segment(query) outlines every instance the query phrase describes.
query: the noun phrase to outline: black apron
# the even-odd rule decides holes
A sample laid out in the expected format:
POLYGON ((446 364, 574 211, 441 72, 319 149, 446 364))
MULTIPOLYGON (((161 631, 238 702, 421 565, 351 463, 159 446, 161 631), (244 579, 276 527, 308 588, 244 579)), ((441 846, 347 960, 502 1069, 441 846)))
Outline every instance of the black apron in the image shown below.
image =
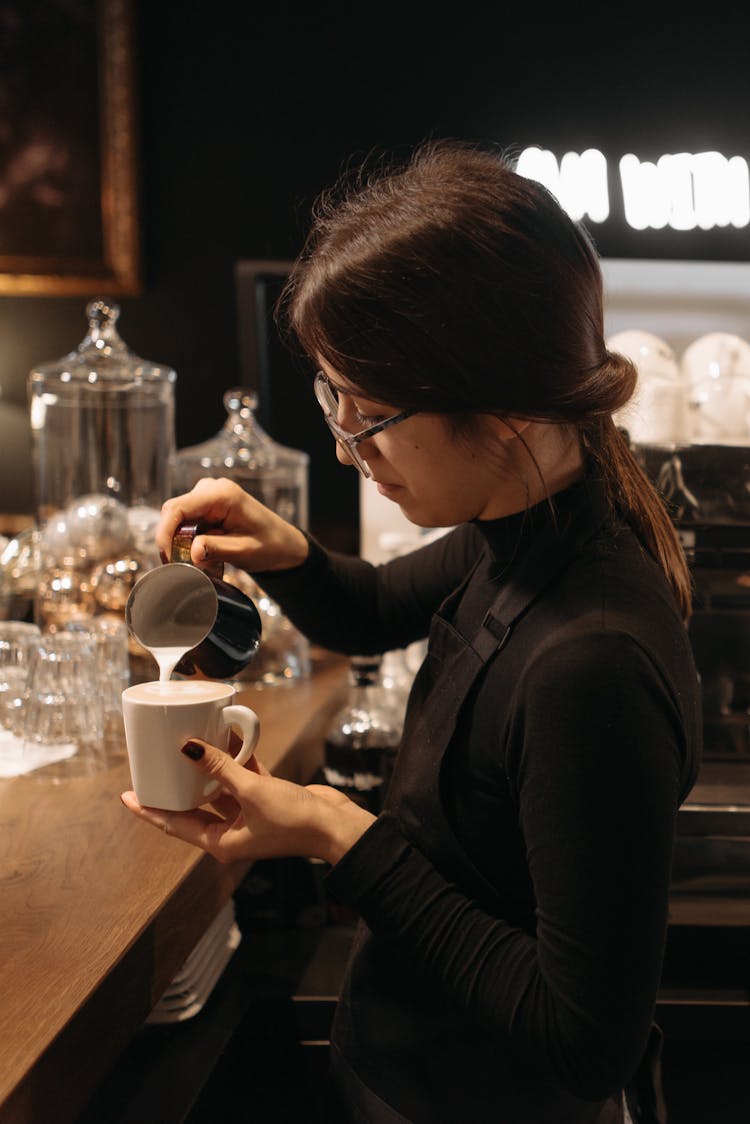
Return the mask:
MULTIPOLYGON (((509 641, 515 624, 604 524, 609 510, 602 487, 589 483, 566 514, 562 527, 552 520, 540 529, 515 573, 501 587, 475 635, 468 641, 450 624, 473 571, 440 608, 432 621, 427 655, 415 679, 410 698, 402 745, 384 809, 397 817, 404 835, 428 856, 440 873, 489 911, 497 913, 500 900, 497 891, 472 862, 459 843, 446 816, 440 793, 441 766, 463 707, 489 661, 495 659, 509 641)), ((334 1029, 333 1059, 339 1085, 355 1120, 383 1124, 394 1124, 408 1120, 375 1095, 356 1075, 358 1064, 356 1043, 339 1031, 358 1005, 356 975, 349 971, 334 1029)), ((588 1118, 584 1106, 574 1117, 550 1105, 550 1121, 559 1124, 569 1119, 594 1124, 619 1124, 624 1120, 621 1097, 617 1104, 591 1105, 592 1115, 588 1118)), ((373 937, 361 922, 351 963, 355 966, 373 937)), ((498 1120, 526 1120, 521 1099, 514 1117, 512 1105, 498 1120)), ((660 1118, 633 1114, 634 1122, 660 1118)), ((381 1007, 380 1018, 399 1018, 381 1007)), ((490 1073, 487 1082, 495 1083, 498 1074, 490 1073)), ((533 1124, 544 1124, 540 1115, 533 1124)))
POLYGON ((455 732, 462 709, 490 660, 494 660, 509 641, 514 625, 597 531, 608 515, 604 495, 583 492, 563 528, 546 522, 531 544, 517 572, 504 582, 475 635, 467 641, 451 624, 460 601, 473 576, 473 570, 458 589, 448 597, 432 620, 428 652, 413 685, 402 746, 385 808, 396 814, 406 835, 427 854, 444 876, 456 882, 480 903, 490 907, 499 900, 496 891, 465 854, 448 823, 439 790, 442 761, 455 732))

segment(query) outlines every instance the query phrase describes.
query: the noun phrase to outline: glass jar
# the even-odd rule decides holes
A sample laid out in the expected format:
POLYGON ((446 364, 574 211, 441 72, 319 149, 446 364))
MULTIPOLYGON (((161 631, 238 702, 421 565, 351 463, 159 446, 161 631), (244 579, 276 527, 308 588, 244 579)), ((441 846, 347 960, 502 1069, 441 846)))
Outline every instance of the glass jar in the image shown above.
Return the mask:
POLYGON ((87 304, 88 333, 76 349, 61 359, 37 367, 29 373, 29 389, 33 468, 37 518, 40 525, 79 497, 91 495, 109 496, 127 507, 142 506, 158 509, 170 493, 170 472, 174 449, 174 408, 175 370, 141 359, 127 347, 117 332, 118 305, 99 298, 87 304))
POLYGON ((202 443, 179 450, 175 459, 174 494, 190 490, 202 477, 224 477, 232 480, 287 521, 304 530, 308 528, 308 454, 276 443, 260 425, 255 415, 258 402, 256 393, 252 389, 239 387, 227 390, 222 397, 227 417, 222 429, 213 437, 202 443))
POLYGON ((256 606, 261 621, 262 641, 252 661, 243 669, 236 674, 234 682, 238 690, 250 685, 256 689, 273 688, 292 685, 297 680, 309 678, 311 671, 310 643, 283 613, 280 607, 257 583, 249 574, 226 563, 224 569, 224 578, 227 583, 234 585, 248 596, 256 606))
MULTIPOLYGON (((222 398, 228 417, 219 433, 202 443, 179 450, 175 459, 174 486, 176 494, 190 490, 203 477, 229 478, 287 521, 303 530, 308 528, 308 477, 309 455, 279 444, 261 427, 254 414, 258 403, 256 392, 248 388, 238 387, 227 390, 222 398)), ((309 676, 311 666, 309 641, 295 628, 273 600, 246 573, 226 565, 224 578, 247 593, 257 606, 262 620, 263 640, 256 657, 238 677, 238 685, 262 688, 286 686, 309 676)))
MULTIPOLYGON (((45 630, 54 631, 106 614, 121 622, 130 591, 142 573, 160 564, 153 537, 162 502, 171 494, 171 471, 175 451, 174 424, 175 370, 140 358, 127 347, 117 332, 118 306, 100 298, 87 304, 88 332, 78 348, 61 359, 37 367, 28 374, 34 480, 38 534, 34 618, 45 630)), ((141 654, 131 648, 131 665, 135 682, 142 677, 141 654)))

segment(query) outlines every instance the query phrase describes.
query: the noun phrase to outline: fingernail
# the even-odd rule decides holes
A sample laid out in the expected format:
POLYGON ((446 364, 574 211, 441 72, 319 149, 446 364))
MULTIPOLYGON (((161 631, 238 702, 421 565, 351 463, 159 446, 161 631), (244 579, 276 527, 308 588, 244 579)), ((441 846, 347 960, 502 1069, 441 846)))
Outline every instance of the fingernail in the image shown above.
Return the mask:
POLYGON ((182 746, 181 751, 184 755, 194 761, 200 760, 204 754, 204 747, 193 741, 189 741, 182 746))
POLYGON ((160 549, 159 552, 160 558, 163 564, 167 564, 169 560, 165 552, 164 551, 160 549))

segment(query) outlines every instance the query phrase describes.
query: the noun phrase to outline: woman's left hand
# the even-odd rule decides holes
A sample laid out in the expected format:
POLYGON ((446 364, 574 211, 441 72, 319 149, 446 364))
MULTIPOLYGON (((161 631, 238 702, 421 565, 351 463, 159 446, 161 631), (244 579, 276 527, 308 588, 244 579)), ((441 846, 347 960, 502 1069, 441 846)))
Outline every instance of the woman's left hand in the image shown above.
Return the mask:
POLYGON ((202 849, 223 863, 279 857, 298 856, 318 858, 334 865, 374 821, 375 817, 335 788, 315 784, 303 786, 273 776, 253 757, 244 767, 237 764, 229 754, 207 743, 194 739, 182 750, 201 771, 220 782, 218 794, 209 807, 183 812, 173 812, 141 806, 132 790, 122 793, 121 800, 131 812, 160 830, 202 849))

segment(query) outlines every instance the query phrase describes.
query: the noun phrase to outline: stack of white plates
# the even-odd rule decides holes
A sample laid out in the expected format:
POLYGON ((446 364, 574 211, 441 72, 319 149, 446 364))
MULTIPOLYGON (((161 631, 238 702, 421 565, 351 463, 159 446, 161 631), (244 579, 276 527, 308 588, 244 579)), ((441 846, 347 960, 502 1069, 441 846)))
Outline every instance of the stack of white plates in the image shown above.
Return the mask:
POLYGON ((178 1022, 194 1017, 204 1006, 220 976, 241 940, 241 933, 235 921, 234 902, 230 899, 209 927, 146 1020, 150 1023, 178 1022))

